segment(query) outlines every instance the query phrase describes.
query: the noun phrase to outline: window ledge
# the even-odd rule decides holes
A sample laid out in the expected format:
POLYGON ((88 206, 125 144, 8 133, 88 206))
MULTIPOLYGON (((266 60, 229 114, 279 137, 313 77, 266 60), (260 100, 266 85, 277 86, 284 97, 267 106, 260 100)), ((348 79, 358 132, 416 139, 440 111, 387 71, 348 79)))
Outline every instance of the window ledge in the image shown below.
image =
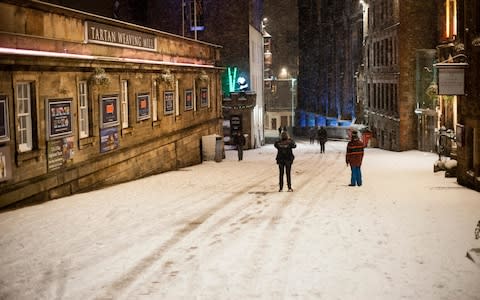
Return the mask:
POLYGON ((129 135, 133 135, 133 127, 128 127, 126 128, 122 128, 121 132, 122 136, 129 135))
POLYGON ((94 145, 95 143, 95 137, 89 137, 85 138, 79 139, 79 150, 84 149, 94 145))
POLYGON ((36 159, 38 162, 40 155, 41 151, 39 150, 30 150, 32 151, 22 152, 18 152, 17 157, 17 165, 19 166, 23 163, 29 160, 36 159))

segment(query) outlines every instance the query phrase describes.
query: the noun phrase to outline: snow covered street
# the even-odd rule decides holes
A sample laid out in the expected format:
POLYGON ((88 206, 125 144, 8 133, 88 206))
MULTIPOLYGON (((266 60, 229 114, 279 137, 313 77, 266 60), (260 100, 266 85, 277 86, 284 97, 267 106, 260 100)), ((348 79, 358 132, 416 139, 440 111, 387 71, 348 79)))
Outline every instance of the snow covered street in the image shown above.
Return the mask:
POLYGON ((244 152, 244 161, 237 161, 236 151, 226 151, 226 159, 219 163, 213 161, 92 192, 0 213, 0 299, 343 299, 480 299, 480 266, 465 257, 467 251, 480 246, 474 235, 475 226, 480 219, 480 193, 459 186, 454 178, 445 178, 443 172, 433 173, 433 164, 438 155, 418 151, 390 152, 378 149, 366 149, 362 169, 363 187, 349 187, 350 169, 345 163, 345 141, 328 141, 325 154, 320 154, 319 145, 298 141, 292 171, 293 193, 278 191, 278 171, 273 144, 244 152))

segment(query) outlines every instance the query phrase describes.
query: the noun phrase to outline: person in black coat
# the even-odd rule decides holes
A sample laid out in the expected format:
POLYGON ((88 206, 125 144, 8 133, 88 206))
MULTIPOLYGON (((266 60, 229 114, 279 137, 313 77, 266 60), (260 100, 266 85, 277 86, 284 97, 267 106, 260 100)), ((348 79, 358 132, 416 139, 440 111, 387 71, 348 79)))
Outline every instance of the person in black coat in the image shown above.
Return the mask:
POLYGON ((234 144, 236 145, 238 153, 238 159, 239 161, 243 160, 243 148, 246 143, 246 140, 243 134, 239 131, 235 134, 234 139, 234 144))
POLYGON ((322 125, 318 131, 318 138, 320 145, 320 153, 324 153, 325 151, 325 144, 328 139, 328 135, 326 129, 322 125))
POLYGON ((290 192, 292 192, 291 177, 291 168, 294 158, 292 149, 297 147, 295 143, 292 139, 290 139, 287 132, 282 132, 280 140, 276 141, 274 145, 277 150, 276 160, 279 167, 279 191, 280 193, 283 189, 284 180, 283 182, 284 173, 286 173, 288 190, 290 192))

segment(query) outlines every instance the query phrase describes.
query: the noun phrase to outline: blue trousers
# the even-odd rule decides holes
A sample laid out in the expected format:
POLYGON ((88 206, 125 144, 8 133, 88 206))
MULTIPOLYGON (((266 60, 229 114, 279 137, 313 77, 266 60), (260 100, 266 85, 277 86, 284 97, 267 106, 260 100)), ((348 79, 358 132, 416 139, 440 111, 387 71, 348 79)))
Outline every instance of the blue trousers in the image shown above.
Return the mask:
POLYGON ((362 184, 362 179, 361 170, 360 166, 356 167, 351 166, 351 185, 355 186, 356 185, 361 186, 362 184))

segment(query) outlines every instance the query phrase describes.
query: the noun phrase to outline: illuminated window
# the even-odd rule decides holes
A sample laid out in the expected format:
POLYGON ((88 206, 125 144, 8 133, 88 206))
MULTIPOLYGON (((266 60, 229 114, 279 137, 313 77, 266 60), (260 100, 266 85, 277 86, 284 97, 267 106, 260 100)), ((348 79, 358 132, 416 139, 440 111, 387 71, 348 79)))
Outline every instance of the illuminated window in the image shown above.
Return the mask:
POLYGON ((445 20, 446 24, 445 29, 445 34, 446 38, 454 38, 457 34, 457 1, 455 0, 445 0, 446 17, 445 20))

